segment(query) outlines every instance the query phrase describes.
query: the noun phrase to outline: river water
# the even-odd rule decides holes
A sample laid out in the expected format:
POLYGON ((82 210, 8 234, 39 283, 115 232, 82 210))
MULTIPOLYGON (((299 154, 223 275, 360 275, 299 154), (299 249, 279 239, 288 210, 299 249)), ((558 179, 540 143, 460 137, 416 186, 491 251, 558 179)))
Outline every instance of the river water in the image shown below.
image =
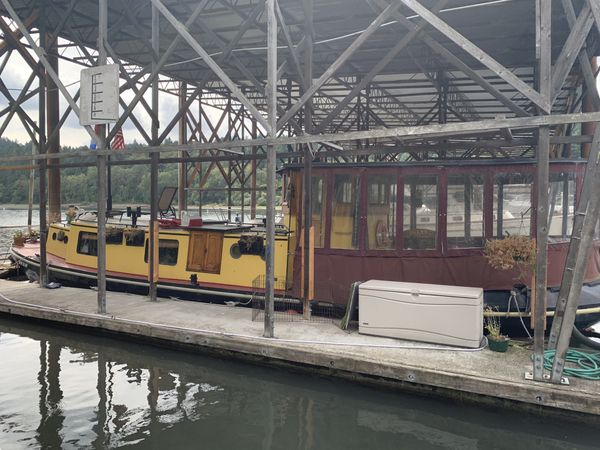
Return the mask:
MULTIPOLYGON (((477 407, 451 401, 414 396, 381 389, 363 387, 345 382, 137 344, 133 339, 116 339, 0 317, 0 449, 119 448, 185 449, 190 448, 217 449, 416 449, 598 449, 600 441, 599 429, 502 409, 477 407)), ((26 211, 0 211, 0 226, 26 224, 26 211)), ((0 229, 0 244, 8 245, 13 230, 0 229)))
POLYGON ((2 450, 32 448, 118 448, 187 449, 395 449, 598 449, 600 430, 578 424, 570 424, 507 410, 480 408, 445 400, 420 397, 301 374, 137 344, 132 340, 127 341, 12 320, 0 317, 0 444, 2 450))

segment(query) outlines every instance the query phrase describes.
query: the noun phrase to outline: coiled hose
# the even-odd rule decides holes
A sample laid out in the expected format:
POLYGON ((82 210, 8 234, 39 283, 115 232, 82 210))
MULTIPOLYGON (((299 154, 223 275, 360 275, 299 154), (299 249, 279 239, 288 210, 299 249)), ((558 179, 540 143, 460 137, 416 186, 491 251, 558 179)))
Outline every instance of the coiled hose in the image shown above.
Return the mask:
MULTIPOLYGON (((597 381, 600 380, 600 353, 589 353, 574 349, 568 349, 565 359, 566 363, 571 363, 572 367, 565 367, 563 371, 563 375, 597 381)), ((555 350, 548 350, 544 352, 544 368, 551 371, 552 369, 555 357, 555 350)))

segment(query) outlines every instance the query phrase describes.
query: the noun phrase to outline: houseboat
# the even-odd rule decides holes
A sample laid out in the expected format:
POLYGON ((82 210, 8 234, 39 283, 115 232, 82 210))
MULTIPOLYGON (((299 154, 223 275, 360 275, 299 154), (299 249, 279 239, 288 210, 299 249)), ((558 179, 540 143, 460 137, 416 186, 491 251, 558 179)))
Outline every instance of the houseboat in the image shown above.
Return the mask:
MULTIPOLYGON (((528 326, 529 298, 526 280, 519 280, 516 272, 495 270, 488 263, 484 253, 485 241, 512 235, 535 236, 537 215, 534 178, 535 166, 532 160, 505 162, 494 161, 393 164, 314 164, 311 183, 312 205, 311 217, 314 248, 309 249, 314 261, 314 300, 344 310, 352 283, 372 279, 477 287, 484 288, 486 305, 523 316, 528 326)), ((264 272, 265 231, 262 225, 195 220, 185 223, 170 219, 162 221, 159 236, 159 292, 190 299, 235 297, 248 299, 262 287, 256 282, 264 272)), ((548 310, 554 309, 567 253, 576 203, 582 187, 585 160, 553 160, 550 169, 550 195, 548 266, 548 310)), ((278 224, 275 245, 276 295, 300 299, 305 296, 302 289, 302 214, 303 170, 301 165, 283 167, 284 214, 278 224)), ((59 281, 81 284, 95 284, 97 237, 95 214, 86 213, 69 223, 54 223, 48 229, 47 248, 50 276, 59 281)), ((118 289, 146 288, 148 273, 148 229, 141 218, 137 225, 122 216, 108 219, 106 242, 108 287, 118 289)), ((600 320, 600 238, 597 233, 591 252, 580 302, 583 314, 578 315, 578 326, 587 326, 600 320)), ((13 258, 23 266, 36 270, 39 248, 35 243, 12 249, 13 258)), ((511 322, 520 329, 520 319, 511 322)))

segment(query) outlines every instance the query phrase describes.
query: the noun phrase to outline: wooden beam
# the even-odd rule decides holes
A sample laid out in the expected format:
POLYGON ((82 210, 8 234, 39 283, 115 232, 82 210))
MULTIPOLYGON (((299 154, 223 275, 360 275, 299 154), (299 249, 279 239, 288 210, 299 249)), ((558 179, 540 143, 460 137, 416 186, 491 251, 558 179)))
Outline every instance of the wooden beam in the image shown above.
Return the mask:
POLYGON ((424 19, 441 33, 457 45, 467 53, 481 63, 538 106, 545 112, 549 113, 551 109, 550 101, 534 89, 521 80, 509 70, 446 23, 422 5, 416 0, 399 0, 424 19))
POLYGON ((278 129, 282 128, 299 110, 320 88, 323 84, 331 78, 337 71, 355 52, 371 35, 377 31, 384 22, 398 6, 396 5, 388 5, 382 12, 350 45, 325 71, 316 81, 312 82, 310 88, 306 90, 299 100, 295 102, 292 106, 279 121, 277 125, 278 129))
POLYGON ((587 3, 583 8, 575 23, 571 28, 571 31, 557 60, 554 66, 554 70, 552 74, 551 103, 553 105, 560 93, 570 71, 575 61, 579 55, 585 41, 594 23, 594 18, 587 3))
POLYGON ((155 5, 160 12, 183 38, 227 87, 231 92, 265 128, 268 128, 268 122, 248 98, 244 95, 240 89, 206 51, 190 33, 187 26, 181 23, 168 9, 160 0, 151 0, 152 4, 155 5))
MULTIPOLYGON (((496 87, 450 51, 423 32, 419 37, 423 42, 437 54, 457 69, 466 74, 468 77, 518 116, 526 117, 531 115, 528 112, 516 104, 496 87)), ((417 26, 400 14, 394 14, 394 18, 403 26, 411 30, 417 26)), ((384 0, 372 0, 381 9, 385 4, 384 0)))

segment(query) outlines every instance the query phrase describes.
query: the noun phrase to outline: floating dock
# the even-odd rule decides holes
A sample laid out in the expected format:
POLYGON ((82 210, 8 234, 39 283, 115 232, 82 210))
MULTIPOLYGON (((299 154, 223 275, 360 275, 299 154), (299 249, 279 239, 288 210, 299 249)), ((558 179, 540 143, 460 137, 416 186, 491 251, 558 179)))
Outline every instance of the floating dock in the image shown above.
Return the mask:
POLYGON ((463 400, 522 407, 545 413, 555 413, 580 416, 585 413, 592 422, 600 418, 600 383, 571 377, 569 386, 560 386, 525 380, 524 373, 532 370, 531 350, 513 346, 506 354, 493 353, 487 349, 479 351, 453 351, 440 346, 362 335, 341 330, 335 323, 305 322, 275 322, 275 339, 262 338, 263 323, 251 321, 252 309, 162 298, 157 302, 150 302, 145 296, 108 292, 108 315, 97 314, 97 293, 92 290, 65 287, 41 290, 37 284, 0 280, 0 313, 86 327, 90 329, 121 334, 137 340, 153 341, 193 350, 236 357, 280 366, 284 365, 319 373, 426 393, 433 393, 463 400))

